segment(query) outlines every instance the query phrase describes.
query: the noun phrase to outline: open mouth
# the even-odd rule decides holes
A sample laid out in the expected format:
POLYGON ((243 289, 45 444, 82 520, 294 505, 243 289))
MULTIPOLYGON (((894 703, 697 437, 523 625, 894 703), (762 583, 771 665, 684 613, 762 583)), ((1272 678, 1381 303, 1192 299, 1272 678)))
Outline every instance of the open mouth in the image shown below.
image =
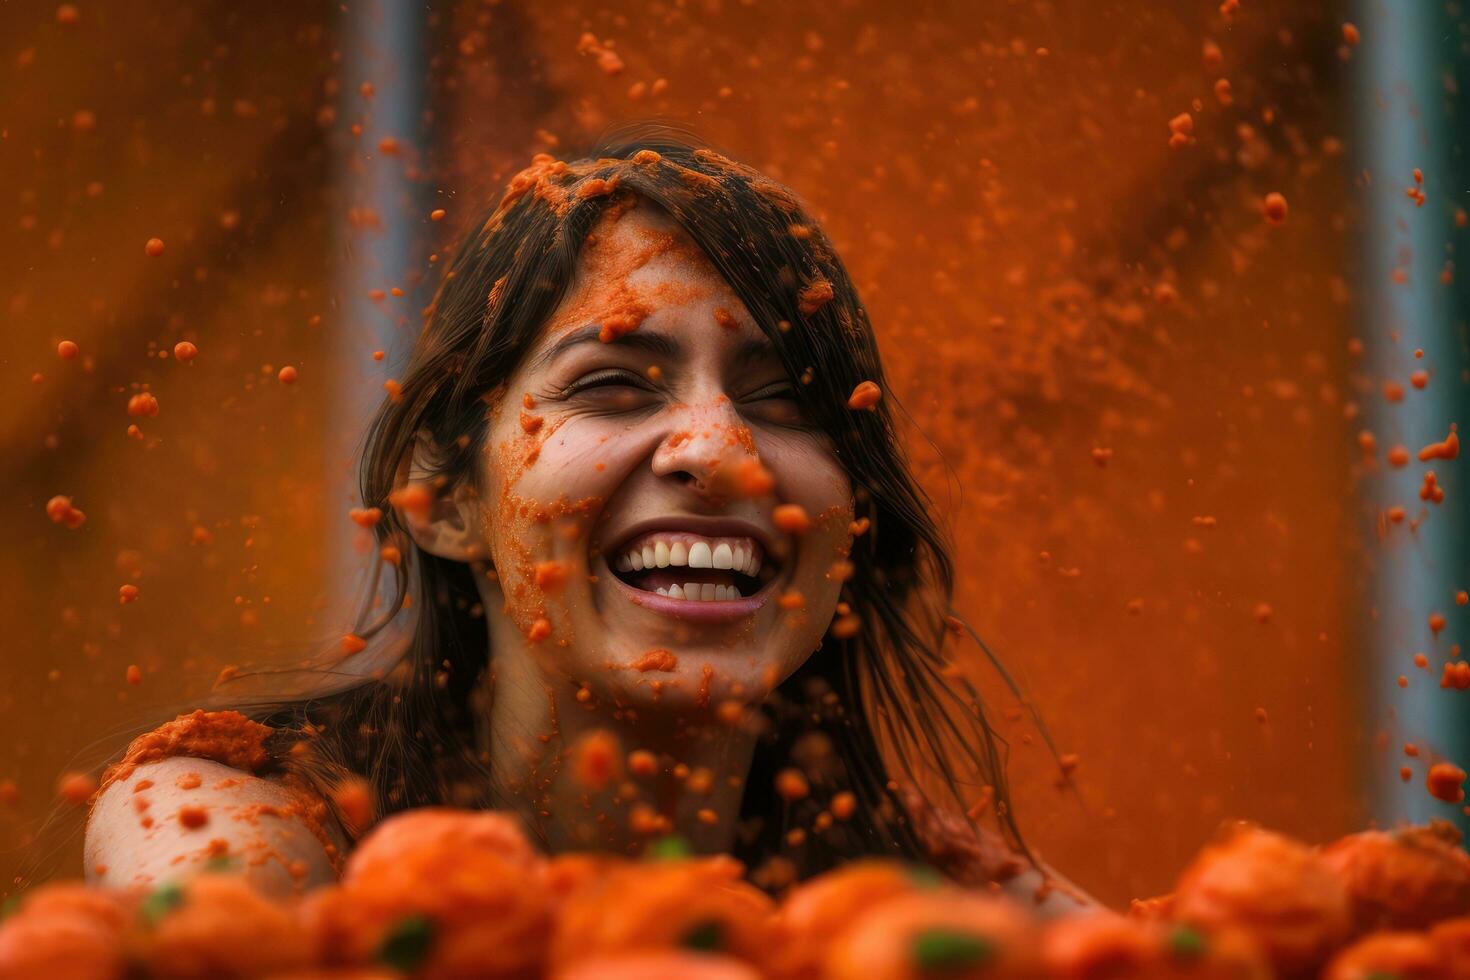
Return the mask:
POLYGON ((655 531, 631 538, 606 556, 609 566, 620 581, 634 589, 676 600, 710 603, 731 602, 755 595, 779 573, 779 565, 769 559, 759 541, 749 536, 708 536, 680 531, 655 531))

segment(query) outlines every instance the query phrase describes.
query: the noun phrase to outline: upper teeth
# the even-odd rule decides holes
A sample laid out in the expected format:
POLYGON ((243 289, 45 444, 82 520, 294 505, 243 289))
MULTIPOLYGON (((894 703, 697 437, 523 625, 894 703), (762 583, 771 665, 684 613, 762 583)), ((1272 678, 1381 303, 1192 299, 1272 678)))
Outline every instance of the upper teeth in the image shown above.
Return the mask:
POLYGON ((754 540, 747 538, 706 538, 682 533, 678 535, 644 537, 615 559, 615 568, 619 571, 637 571, 651 568, 680 567, 726 569, 752 576, 758 575, 761 565, 760 547, 754 540))

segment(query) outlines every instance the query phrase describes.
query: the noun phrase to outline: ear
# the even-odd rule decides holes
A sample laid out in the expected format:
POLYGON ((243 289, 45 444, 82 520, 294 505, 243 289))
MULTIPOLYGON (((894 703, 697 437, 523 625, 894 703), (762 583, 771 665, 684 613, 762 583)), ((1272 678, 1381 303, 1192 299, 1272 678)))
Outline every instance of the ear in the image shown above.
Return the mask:
POLYGON ((440 454, 431 436, 421 431, 416 438, 413 452, 400 468, 399 489, 394 496, 405 502, 400 511, 415 543, 423 550, 439 557, 462 562, 485 562, 490 558, 489 547, 480 530, 479 503, 473 480, 461 479, 452 487, 447 487, 448 478, 440 474, 436 459, 440 454))

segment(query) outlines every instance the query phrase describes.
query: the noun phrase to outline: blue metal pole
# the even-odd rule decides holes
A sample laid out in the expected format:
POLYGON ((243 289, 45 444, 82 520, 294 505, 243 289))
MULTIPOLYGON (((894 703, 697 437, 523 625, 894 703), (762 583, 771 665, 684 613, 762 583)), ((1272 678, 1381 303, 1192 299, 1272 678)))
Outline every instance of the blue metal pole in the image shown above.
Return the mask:
POLYGON ((421 228, 431 205, 432 187, 405 175, 408 165, 421 157, 428 86, 426 6, 407 0, 365 0, 348 4, 342 14, 345 59, 338 125, 342 141, 339 159, 344 213, 333 216, 338 233, 335 284, 339 304, 331 350, 333 395, 326 442, 325 545, 329 550, 328 614, 324 626, 346 628, 353 622, 371 560, 355 550, 360 531, 347 519, 347 508, 359 505, 357 470, 365 427, 385 395, 383 382, 406 355, 417 330, 400 327, 403 318, 416 325, 421 298, 406 278, 421 264, 421 228), (382 138, 391 137, 403 147, 399 155, 383 154, 379 148, 382 138), (400 285, 407 295, 373 300, 373 290, 388 291, 400 285), (360 119, 364 128, 360 138, 349 135, 349 127, 360 119), (374 349, 387 352, 383 363, 371 359, 374 349), (361 92, 363 82, 373 86, 370 98, 361 92))
POLYGON ((1431 797, 1424 777, 1430 762, 1439 757, 1470 767, 1470 692, 1439 689, 1440 671, 1453 643, 1464 640, 1465 609, 1457 615, 1453 594, 1467 583, 1466 483, 1457 476, 1463 461, 1419 463, 1418 449, 1445 437, 1453 420, 1465 421, 1464 286, 1442 283, 1439 275, 1457 234, 1453 210, 1467 205, 1467 172, 1460 142, 1468 119, 1444 81, 1458 57, 1459 27, 1439 2, 1356 0, 1353 13, 1363 39, 1353 56, 1352 114, 1358 125, 1358 164, 1366 171, 1359 334, 1365 343, 1365 367, 1372 384, 1362 397, 1364 424, 1377 438, 1377 470, 1364 485, 1370 503, 1381 510, 1398 503, 1406 508, 1410 519, 1428 513, 1420 527, 1389 523, 1382 541, 1370 530, 1371 594, 1375 617, 1368 627, 1371 669, 1367 672, 1370 736, 1381 731, 1389 734, 1388 753, 1367 752, 1372 815, 1383 824, 1440 817, 1467 826, 1461 809, 1431 797), (1446 494, 1442 506, 1420 501, 1419 492, 1425 469, 1433 469, 1446 494), (1406 194, 1416 168, 1423 169, 1426 204, 1419 208, 1406 194), (1384 463, 1387 449, 1400 444, 1410 449, 1411 463, 1398 470, 1384 463), (1379 386, 1388 379, 1403 385, 1406 396, 1397 404, 1386 399, 1379 386), (1427 624, 1432 611, 1445 614, 1450 625, 1436 638, 1427 624), (1425 390, 1412 388, 1408 375, 1421 368, 1432 372, 1425 390), (1417 651, 1429 656, 1428 672, 1413 667, 1417 651), (1403 754, 1405 741, 1422 747, 1418 759, 1403 754), (1405 783, 1398 774, 1401 765, 1411 766, 1412 779, 1405 783), (1400 674, 1409 678, 1407 689, 1397 685, 1400 674))

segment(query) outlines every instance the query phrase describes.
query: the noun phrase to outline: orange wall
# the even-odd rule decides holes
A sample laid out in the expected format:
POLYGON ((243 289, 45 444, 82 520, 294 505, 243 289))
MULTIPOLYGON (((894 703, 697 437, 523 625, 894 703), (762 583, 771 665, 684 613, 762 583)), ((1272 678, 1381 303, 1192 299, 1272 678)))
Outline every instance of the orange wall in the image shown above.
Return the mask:
MULTIPOLYGON (((21 801, 0 809, 0 844, 24 842, 77 750, 198 696, 224 663, 294 655, 323 588, 315 509, 326 376, 339 358, 365 359, 336 320, 330 261, 347 240, 349 198, 330 178, 329 148, 354 145, 346 126, 365 123, 356 165, 421 169, 450 216, 421 235, 444 246, 536 149, 568 153, 613 122, 659 115, 691 123, 716 145, 790 183, 826 221, 872 311, 896 393, 928 438, 915 459, 956 533, 962 610, 1022 680, 1062 751, 1081 755, 1072 790, 1056 788, 1057 765, 1022 722, 1005 720, 1021 822, 1049 861, 1112 903, 1160 891, 1224 817, 1245 816, 1319 841, 1360 822, 1357 614, 1362 511, 1355 499, 1348 259, 1355 217, 1351 166, 1328 142, 1342 139, 1339 21, 1318 2, 1253 5, 1229 28, 1213 7, 1131 2, 897 5, 877 0, 816 4, 702 1, 685 3, 461 4, 432 17, 434 118, 422 134, 378 132, 362 81, 339 67, 333 6, 249 18, 82 9, 77 24, 57 25, 53 8, 10 9, 0 63, 0 173, 18 189, 0 197, 0 298, 11 314, 3 363, 13 408, 0 422, 13 474, 0 491, 10 546, 0 554, 0 590, 12 629, 0 670, 0 778, 15 779, 21 801), (163 406, 140 442, 126 436, 128 386, 148 382, 163 406), (41 509, 53 493, 72 494, 89 522, 74 534, 48 522, 41 509), (610 75, 576 49, 584 31, 613 44, 624 69, 610 75), (1170 150, 1168 121, 1198 99, 1191 145, 1170 150), (1258 203, 1272 189, 1290 199, 1289 222, 1268 228, 1258 203), (191 367, 149 355, 187 337, 202 351, 191 367), (59 362, 54 344, 66 336, 82 344, 83 362, 59 362), (298 364, 302 381, 285 389, 267 368, 298 364), (143 598, 120 608, 116 588, 132 579, 143 598), (1221 107, 1213 84, 1228 76, 1236 101, 1221 107), (385 134, 404 144, 398 158, 374 150, 385 134), (151 235, 169 242, 160 259, 142 254, 151 235), (1212 38, 1224 64, 1208 68, 1201 51, 1212 38), (75 110, 95 112, 94 130, 77 132, 75 110), (213 531, 213 544, 190 545, 195 524, 213 531), (145 668, 141 687, 123 682, 128 663, 145 668)), ((413 322, 428 288, 385 302, 384 316, 413 322)), ((974 650, 959 649, 987 691, 996 686, 974 650)))

